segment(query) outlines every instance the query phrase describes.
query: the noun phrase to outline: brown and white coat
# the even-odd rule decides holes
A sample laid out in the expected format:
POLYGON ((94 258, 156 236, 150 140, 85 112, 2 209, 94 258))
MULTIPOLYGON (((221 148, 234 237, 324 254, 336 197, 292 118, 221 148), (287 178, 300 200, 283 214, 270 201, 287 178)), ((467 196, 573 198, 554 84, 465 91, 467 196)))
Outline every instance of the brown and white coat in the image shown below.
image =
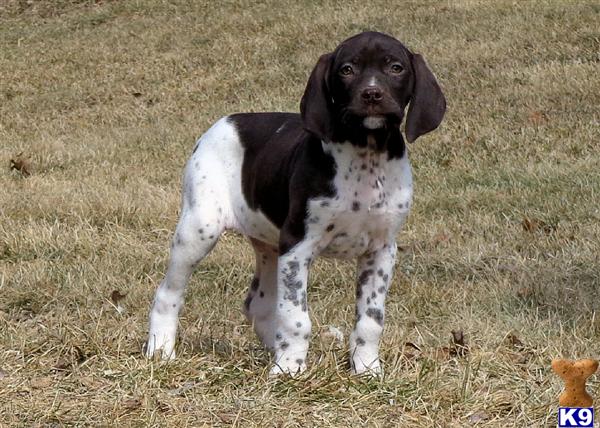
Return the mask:
POLYGON ((150 316, 150 329, 146 352, 149 357, 159 351, 164 358, 173 358, 178 316, 183 303, 186 285, 194 268, 211 250, 224 230, 233 229, 248 237, 256 252, 256 270, 243 308, 261 340, 274 354, 273 374, 300 372, 305 369, 311 328, 307 302, 308 270, 317 256, 357 259, 356 324, 350 338, 351 365, 355 373, 380 373, 379 344, 384 322, 384 303, 393 273, 396 251, 396 236, 411 209, 412 175, 404 139, 400 127, 407 107, 405 133, 409 143, 440 125, 445 111, 445 99, 439 86, 421 56, 412 53, 397 40, 381 33, 365 32, 343 41, 334 52, 321 56, 311 75, 301 102, 301 113, 254 113, 236 114, 220 119, 200 138, 186 167, 184 176, 182 212, 174 237, 167 274, 157 290, 150 316))

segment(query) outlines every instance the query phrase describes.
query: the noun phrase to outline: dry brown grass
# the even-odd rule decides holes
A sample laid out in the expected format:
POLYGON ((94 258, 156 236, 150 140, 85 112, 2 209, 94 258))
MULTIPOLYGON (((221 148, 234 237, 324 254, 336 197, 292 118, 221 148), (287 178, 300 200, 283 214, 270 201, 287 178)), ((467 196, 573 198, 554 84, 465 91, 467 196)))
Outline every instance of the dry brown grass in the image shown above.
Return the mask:
MULTIPOLYGON (((224 425, 247 426, 554 426, 560 382, 549 370, 552 357, 598 357, 600 349, 600 218, 599 203, 600 7, 596 1, 489 1, 318 2, 281 2, 103 1, 7 1, 0 3, 0 161, 4 166, 0 172, 0 426, 179 426, 224 425), (313 336, 309 372, 297 379, 269 380, 264 369, 268 360, 239 309, 252 273, 251 250, 241 238, 229 233, 194 275, 182 319, 177 361, 168 365, 147 361, 140 356, 152 294, 165 269, 169 239, 178 215, 180 172, 196 137, 221 115, 238 111, 296 110, 307 76, 318 56, 346 37, 365 28, 392 33, 425 56, 443 84, 450 105, 442 129, 410 147, 416 182, 415 208, 400 238, 402 249, 390 298, 383 345, 386 375, 381 381, 349 377, 345 347, 318 333, 313 336), (452 329, 465 332, 468 353, 449 345, 452 329), (22 152, 31 174, 26 178, 9 162, 22 152), (114 290, 124 294, 120 312, 110 298, 114 290)), ((312 274, 310 301, 316 333, 332 325, 347 333, 353 320, 353 265, 339 262, 319 262, 312 274)), ((592 379, 590 391, 599 397, 600 383, 592 379)))

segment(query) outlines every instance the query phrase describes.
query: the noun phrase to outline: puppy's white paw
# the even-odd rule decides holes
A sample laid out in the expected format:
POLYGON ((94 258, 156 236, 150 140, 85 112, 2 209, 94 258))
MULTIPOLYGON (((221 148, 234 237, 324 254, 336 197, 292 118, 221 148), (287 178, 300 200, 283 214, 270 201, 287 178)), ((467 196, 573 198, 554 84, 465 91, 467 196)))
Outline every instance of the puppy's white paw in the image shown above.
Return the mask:
POLYGON ((289 361, 285 360, 283 363, 279 362, 274 364, 269 373, 269 377, 275 377, 284 374, 288 375, 293 377, 302 373, 306 370, 307 367, 303 359, 297 359, 294 361, 289 361))
POLYGON ((174 340, 169 340, 164 336, 150 335, 147 344, 146 343, 145 356, 148 358, 153 358, 158 355, 162 361, 169 361, 175 359, 174 340), (158 337, 162 337, 164 340, 158 340, 158 337))
POLYGON ((383 368, 378 358, 371 360, 370 364, 366 364, 362 359, 354 358, 352 362, 352 374, 359 375, 371 377, 383 377, 383 368))

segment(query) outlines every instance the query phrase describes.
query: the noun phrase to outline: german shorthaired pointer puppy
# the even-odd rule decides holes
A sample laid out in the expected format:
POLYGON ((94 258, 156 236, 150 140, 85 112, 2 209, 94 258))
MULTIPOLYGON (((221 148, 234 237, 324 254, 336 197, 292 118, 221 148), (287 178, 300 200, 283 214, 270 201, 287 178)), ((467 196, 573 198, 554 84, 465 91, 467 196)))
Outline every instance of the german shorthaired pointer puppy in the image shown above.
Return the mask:
POLYGON ((407 106, 405 133, 409 143, 438 127, 445 113, 445 98, 435 78, 420 55, 413 53, 393 37, 378 32, 365 32, 345 40, 332 52, 321 56, 311 74, 300 105, 301 113, 246 113, 230 115, 217 121, 197 142, 184 173, 182 212, 173 240, 168 270, 156 293, 151 312, 147 356, 160 352, 163 358, 173 358, 179 311, 183 304, 186 285, 195 266, 210 252, 225 229, 233 229, 247 236, 256 253, 256 269, 244 305, 245 314, 265 346, 275 354, 271 374, 302 372, 305 368, 311 328, 307 300, 308 269, 318 255, 347 259, 356 258, 358 262, 356 290, 356 323, 350 338, 351 367, 355 373, 380 374, 379 343, 384 323, 384 301, 391 281, 396 253, 396 236, 410 210, 412 193, 411 170, 400 126, 407 106))

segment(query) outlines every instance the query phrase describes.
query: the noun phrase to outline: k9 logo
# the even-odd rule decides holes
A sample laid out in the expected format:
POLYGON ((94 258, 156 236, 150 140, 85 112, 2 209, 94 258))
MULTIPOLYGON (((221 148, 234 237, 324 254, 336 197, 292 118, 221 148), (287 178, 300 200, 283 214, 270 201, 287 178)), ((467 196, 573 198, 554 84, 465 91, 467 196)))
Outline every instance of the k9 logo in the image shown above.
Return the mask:
POLYGON ((558 418, 558 428, 571 428, 594 427, 594 411, 593 407, 587 408, 579 408, 559 407, 558 418))

